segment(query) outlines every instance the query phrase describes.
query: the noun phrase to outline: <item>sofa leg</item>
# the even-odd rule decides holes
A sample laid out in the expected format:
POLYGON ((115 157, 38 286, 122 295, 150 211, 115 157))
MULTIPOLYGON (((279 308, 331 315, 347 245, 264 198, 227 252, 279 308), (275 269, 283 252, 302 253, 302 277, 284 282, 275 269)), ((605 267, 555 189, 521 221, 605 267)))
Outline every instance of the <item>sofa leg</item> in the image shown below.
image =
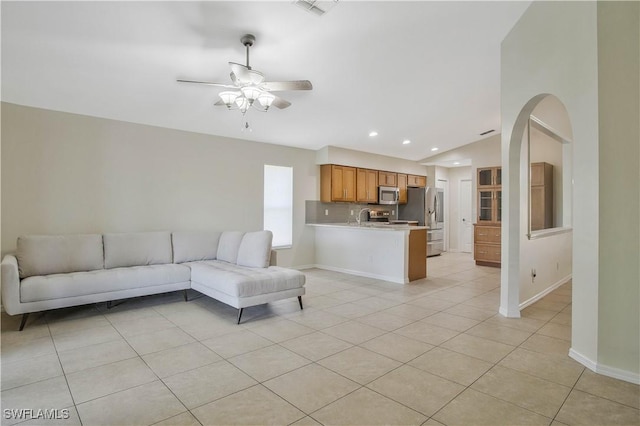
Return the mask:
POLYGON ((122 300, 117 303, 114 304, 112 301, 107 301, 106 304, 107 309, 112 309, 112 308, 120 305, 124 303, 126 301, 122 300))
POLYGON ((185 290, 184 288, 183 293, 185 302, 188 302, 188 296, 186 288, 185 290))
POLYGON ((238 310, 237 323, 238 324, 240 324, 241 318, 243 312, 243 308, 241 308, 238 310))
POLYGON ((29 316, 29 313, 24 313, 26 314, 23 314, 21 322, 19 329, 19 331, 22 331, 24 328, 26 324, 27 320, 29 316))
POLYGON ((302 297, 300 296, 298 296, 299 306, 300 304, 300 309, 303 310, 302 297))

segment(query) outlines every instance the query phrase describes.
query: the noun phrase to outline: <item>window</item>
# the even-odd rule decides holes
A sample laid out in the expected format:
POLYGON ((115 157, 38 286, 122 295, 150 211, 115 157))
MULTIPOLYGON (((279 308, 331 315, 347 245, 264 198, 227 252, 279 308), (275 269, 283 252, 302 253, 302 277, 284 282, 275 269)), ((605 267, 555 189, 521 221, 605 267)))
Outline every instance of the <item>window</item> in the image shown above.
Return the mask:
POLYGON ((293 168, 280 166, 264 165, 264 229, 272 231, 273 235, 273 247, 289 247, 292 245, 293 213, 293 168))

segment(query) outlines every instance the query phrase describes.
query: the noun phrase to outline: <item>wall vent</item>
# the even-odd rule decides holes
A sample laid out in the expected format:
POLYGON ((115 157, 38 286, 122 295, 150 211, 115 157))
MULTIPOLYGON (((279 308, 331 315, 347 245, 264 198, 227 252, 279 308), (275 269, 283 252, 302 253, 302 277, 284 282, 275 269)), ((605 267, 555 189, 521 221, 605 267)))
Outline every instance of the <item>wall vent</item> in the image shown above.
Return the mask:
POLYGON ((482 136, 486 135, 495 131, 495 129, 491 129, 481 133, 479 134, 482 136))
POLYGON ((294 0, 294 4, 313 14, 317 16, 321 16, 330 10, 339 0, 294 0))

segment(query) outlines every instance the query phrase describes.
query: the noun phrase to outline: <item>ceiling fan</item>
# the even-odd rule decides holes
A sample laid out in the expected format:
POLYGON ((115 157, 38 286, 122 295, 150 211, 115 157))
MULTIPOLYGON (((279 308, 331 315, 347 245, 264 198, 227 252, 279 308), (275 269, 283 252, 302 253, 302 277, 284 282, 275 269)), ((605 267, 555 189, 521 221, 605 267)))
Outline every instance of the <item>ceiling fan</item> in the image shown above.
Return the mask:
POLYGON ((246 50, 246 65, 229 62, 231 70, 230 77, 233 84, 227 84, 180 79, 176 81, 183 83, 190 83, 201 84, 231 89, 219 93, 220 99, 214 105, 225 106, 229 109, 238 109, 244 115, 250 107, 266 112, 272 106, 282 109, 289 107, 292 103, 271 93, 272 92, 295 90, 312 90, 312 83, 307 80, 285 81, 268 82, 262 73, 253 69, 249 62, 249 55, 250 47, 255 43, 255 35, 247 34, 240 39, 246 50))

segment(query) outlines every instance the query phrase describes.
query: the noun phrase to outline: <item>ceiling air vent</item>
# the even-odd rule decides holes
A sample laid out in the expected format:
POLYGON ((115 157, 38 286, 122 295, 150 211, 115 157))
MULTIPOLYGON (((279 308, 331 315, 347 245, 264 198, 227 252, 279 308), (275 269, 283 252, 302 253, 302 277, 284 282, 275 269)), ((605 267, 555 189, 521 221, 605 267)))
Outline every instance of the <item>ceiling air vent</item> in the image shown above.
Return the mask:
POLYGON ((339 0, 294 0, 294 4, 315 15, 321 16, 331 9, 339 0))
POLYGON ((489 134, 495 131, 495 129, 491 129, 481 133, 479 134, 482 136, 489 134))

